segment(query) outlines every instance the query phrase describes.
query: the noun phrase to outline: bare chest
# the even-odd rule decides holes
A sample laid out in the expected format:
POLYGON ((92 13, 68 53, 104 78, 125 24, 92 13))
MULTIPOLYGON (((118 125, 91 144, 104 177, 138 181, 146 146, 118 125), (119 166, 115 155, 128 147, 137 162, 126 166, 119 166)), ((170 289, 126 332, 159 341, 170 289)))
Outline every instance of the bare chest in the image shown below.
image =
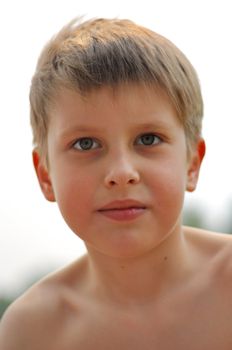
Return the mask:
POLYGON ((84 317, 79 319, 74 317, 67 323, 67 327, 61 330, 57 337, 60 337, 60 346, 58 350, 88 350, 92 349, 125 350, 131 349, 136 350, 149 350, 153 349, 166 350, 174 349, 181 350, 232 350, 232 320, 231 313, 228 306, 223 299, 219 304, 217 299, 210 298, 208 299, 203 299, 196 302, 188 300, 188 304, 180 303, 162 305, 155 309, 149 309, 145 312, 140 313, 132 311, 128 308, 115 310, 110 310, 98 308, 92 310, 92 313, 86 313, 84 317))

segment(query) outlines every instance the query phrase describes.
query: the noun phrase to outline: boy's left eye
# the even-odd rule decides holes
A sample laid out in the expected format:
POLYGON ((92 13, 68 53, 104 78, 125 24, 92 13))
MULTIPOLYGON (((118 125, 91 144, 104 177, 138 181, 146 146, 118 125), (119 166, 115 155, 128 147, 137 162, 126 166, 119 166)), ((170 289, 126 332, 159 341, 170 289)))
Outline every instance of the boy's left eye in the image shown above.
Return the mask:
POLYGON ((136 139, 136 144, 147 146, 150 146, 158 144, 162 141, 160 137, 154 134, 150 133, 148 134, 144 134, 140 136, 136 139))
POLYGON ((99 147, 99 143, 97 141, 90 137, 83 137, 85 138, 81 138, 74 143, 73 147, 78 150, 85 151, 86 151, 98 148, 99 147))

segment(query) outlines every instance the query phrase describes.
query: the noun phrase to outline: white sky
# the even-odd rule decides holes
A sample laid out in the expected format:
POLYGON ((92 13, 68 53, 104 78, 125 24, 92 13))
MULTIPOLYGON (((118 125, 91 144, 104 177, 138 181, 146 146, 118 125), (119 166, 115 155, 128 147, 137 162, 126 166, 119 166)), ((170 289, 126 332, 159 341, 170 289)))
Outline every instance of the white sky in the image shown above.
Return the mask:
POLYGON ((129 18, 158 32, 172 40, 188 57, 195 67, 200 77, 205 105, 205 116, 203 132, 207 143, 207 153, 203 166, 197 192, 187 196, 187 201, 198 201, 212 211, 210 216, 215 219, 219 218, 228 199, 232 197, 232 163, 231 159, 232 141, 231 133, 232 121, 232 110, 231 106, 232 94, 231 86, 232 82, 232 35, 231 5, 229 0, 212 1, 192 0, 152 0, 134 1, 118 0, 113 2, 105 0, 66 1, 50 0, 30 0, 12 1, 8 0, 0 5, 0 119, 1 123, 0 132, 0 254, 0 295, 6 291, 13 292, 25 282, 25 278, 28 274, 33 275, 34 271, 49 269, 53 266, 58 266, 75 258, 84 252, 84 246, 80 241, 65 225, 55 204, 47 203, 40 192, 31 162, 31 133, 29 123, 29 111, 28 96, 30 81, 39 54, 45 42, 67 22, 76 16, 85 14, 89 17, 112 17, 129 18))

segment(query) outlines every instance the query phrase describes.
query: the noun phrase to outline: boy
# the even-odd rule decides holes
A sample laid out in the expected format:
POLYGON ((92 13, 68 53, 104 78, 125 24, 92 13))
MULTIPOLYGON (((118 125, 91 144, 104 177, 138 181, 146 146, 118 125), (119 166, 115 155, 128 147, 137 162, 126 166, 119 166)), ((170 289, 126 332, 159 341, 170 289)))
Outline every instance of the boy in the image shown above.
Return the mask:
POLYGON ((201 125, 203 110, 202 98, 196 73, 188 60, 170 41, 151 31, 126 20, 97 19, 84 22, 74 20, 47 44, 40 58, 32 82, 30 97, 31 117, 35 147, 33 153, 34 165, 43 194, 47 200, 57 202, 63 217, 74 233, 84 240, 88 254, 63 269, 48 276, 34 286, 7 310, 0 328, 0 350, 54 350, 127 349, 232 350, 232 281, 231 277, 232 259, 232 241, 229 235, 217 234, 182 226, 181 220, 185 189, 192 192, 196 187, 200 167, 205 151, 205 145, 201 135, 201 125))

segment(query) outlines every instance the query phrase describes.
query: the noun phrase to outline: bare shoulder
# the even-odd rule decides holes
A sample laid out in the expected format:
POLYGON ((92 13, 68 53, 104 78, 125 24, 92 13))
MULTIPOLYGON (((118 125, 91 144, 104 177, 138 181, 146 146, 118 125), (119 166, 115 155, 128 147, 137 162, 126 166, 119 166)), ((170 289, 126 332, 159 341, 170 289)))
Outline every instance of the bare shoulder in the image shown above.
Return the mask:
MULTIPOLYGON (((78 309, 78 298, 71 297, 75 294, 72 287, 77 283, 77 279, 74 282, 72 278, 74 263, 64 268, 51 274, 37 283, 24 294, 15 301, 7 310, 4 315, 0 324, 0 349, 11 350, 29 350, 53 349, 58 349, 62 338, 62 332, 67 322, 67 317, 69 310, 78 309), (59 343, 56 344, 57 338, 57 334, 60 334, 59 343)), ((79 265, 75 263, 75 268, 78 274, 79 265)))
POLYGON ((184 227, 184 231, 186 239, 195 250, 199 252, 199 256, 202 256, 205 262, 204 266, 206 267, 210 266, 210 270, 216 275, 220 276, 221 278, 228 279, 228 282, 230 282, 232 288, 232 235, 223 233, 209 231, 201 229, 188 227, 184 227))
POLYGON ((32 288, 21 297, 19 298, 9 307, 4 315, 0 325, 0 348, 3 348, 7 350, 14 350, 29 349, 35 341, 39 340, 41 343, 42 339, 38 340, 44 324, 48 324, 47 316, 52 313, 50 311, 54 306, 54 300, 52 300, 50 292, 46 291, 42 283, 42 284, 32 288))
POLYGON ((185 236, 190 239, 196 242, 196 244, 206 244, 210 247, 221 248, 226 245, 231 244, 232 244, 232 235, 224 233, 217 232, 205 230, 203 229, 190 227, 188 226, 184 226, 183 228, 185 236))

